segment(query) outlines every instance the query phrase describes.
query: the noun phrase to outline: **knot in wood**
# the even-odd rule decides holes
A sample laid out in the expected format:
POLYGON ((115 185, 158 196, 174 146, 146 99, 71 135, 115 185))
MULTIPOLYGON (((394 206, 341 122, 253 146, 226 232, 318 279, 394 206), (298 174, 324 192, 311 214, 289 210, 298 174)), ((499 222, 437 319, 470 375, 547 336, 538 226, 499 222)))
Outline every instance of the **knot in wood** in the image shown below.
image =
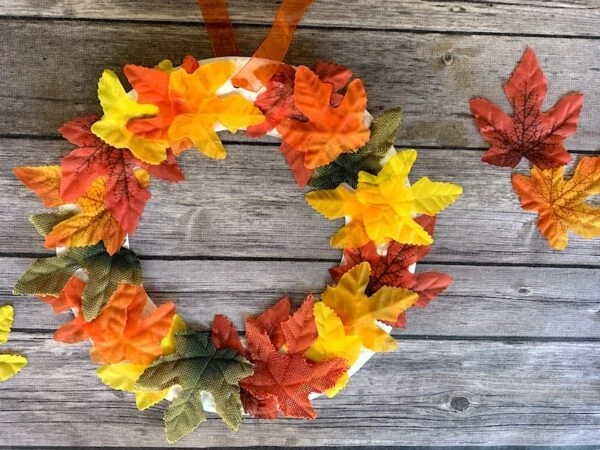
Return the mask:
POLYGON ((466 397, 460 396, 453 398, 450 403, 451 408, 456 411, 463 411, 467 409, 470 405, 469 401, 466 397))
POLYGON ((454 55, 449 50, 442 55, 442 63, 447 66, 452 65, 454 62, 454 55))

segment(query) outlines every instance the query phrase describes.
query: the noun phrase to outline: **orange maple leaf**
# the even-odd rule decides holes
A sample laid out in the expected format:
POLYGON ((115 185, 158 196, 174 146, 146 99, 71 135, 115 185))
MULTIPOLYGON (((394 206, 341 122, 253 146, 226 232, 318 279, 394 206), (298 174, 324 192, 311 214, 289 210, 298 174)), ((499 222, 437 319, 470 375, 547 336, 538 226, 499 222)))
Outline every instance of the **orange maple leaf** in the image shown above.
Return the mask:
POLYGON ((364 123, 367 100, 366 93, 362 82, 358 79, 353 80, 349 85, 343 99, 338 107, 334 107, 330 104, 333 87, 331 83, 322 82, 316 74, 306 67, 301 66, 296 70, 294 93, 295 107, 307 118, 308 122, 289 119, 278 127, 278 131, 282 134, 284 142, 297 150, 305 153, 304 161, 306 168, 313 169, 328 164, 336 159, 340 154, 354 151, 366 144, 370 135, 369 129, 364 123))
POLYGON ((591 238, 600 236, 600 209, 585 202, 586 197, 600 193, 600 157, 584 157, 579 162, 571 179, 564 180, 565 166, 553 169, 543 170, 537 167, 532 167, 531 176, 516 174, 512 176, 513 189, 520 196, 522 207, 527 210, 537 211, 539 215, 537 227, 546 238, 551 246, 556 249, 565 249, 568 242, 568 231, 570 230, 585 238, 591 238))
POLYGON ((93 344, 90 354, 91 358, 96 362, 104 364, 111 364, 125 361, 136 364, 149 364, 162 355, 161 341, 169 332, 175 312, 175 306, 171 301, 163 304, 149 313, 144 313, 148 297, 143 287, 126 284, 121 284, 97 318, 87 323, 85 329, 93 344))

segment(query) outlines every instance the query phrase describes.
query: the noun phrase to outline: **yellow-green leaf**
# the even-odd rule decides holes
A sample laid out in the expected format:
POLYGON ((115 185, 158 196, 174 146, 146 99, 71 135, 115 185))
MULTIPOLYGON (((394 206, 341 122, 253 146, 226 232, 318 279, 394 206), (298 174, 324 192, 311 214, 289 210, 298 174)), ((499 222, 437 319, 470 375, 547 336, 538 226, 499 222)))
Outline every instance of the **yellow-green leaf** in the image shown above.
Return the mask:
MULTIPOLYGON (((27 359, 21 355, 0 354, 0 382, 5 381, 17 374, 27 363, 27 359)), ((4 344, 8 340, 14 317, 14 308, 10 305, 4 305, 0 307, 0 344, 4 344)))

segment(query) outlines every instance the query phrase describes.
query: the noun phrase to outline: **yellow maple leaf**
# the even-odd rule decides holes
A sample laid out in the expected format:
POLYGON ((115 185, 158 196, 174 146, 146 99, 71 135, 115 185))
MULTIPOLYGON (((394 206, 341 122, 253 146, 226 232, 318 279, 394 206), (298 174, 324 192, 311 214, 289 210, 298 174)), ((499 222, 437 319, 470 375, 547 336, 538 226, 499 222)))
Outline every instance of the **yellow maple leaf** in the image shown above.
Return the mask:
MULTIPOLYGON (((318 336, 310 348, 306 351, 305 356, 309 359, 313 361, 319 362, 331 359, 341 358, 345 360, 348 366, 352 366, 358 359, 362 346, 360 338, 354 335, 346 335, 343 322, 341 320, 332 309, 322 302, 316 302, 313 308, 315 324, 317 328, 318 336)), ((346 372, 338 381, 334 387, 326 391, 327 396, 332 397, 345 387, 350 377, 346 372)))
MULTIPOLYGON (((170 389, 158 391, 142 391, 134 389, 136 382, 148 366, 143 364, 119 363, 99 367, 96 372, 103 383, 116 390, 134 393, 138 410, 144 410, 162 401, 167 395, 170 389)), ((174 335, 187 327, 179 315, 175 315, 169 332, 161 341, 161 347, 164 355, 169 355, 175 351, 174 335)))
POLYGON ((462 193, 462 187, 453 183, 433 182, 426 177, 420 178, 413 186, 408 185, 408 175, 417 156, 416 150, 405 150, 397 153, 385 163, 379 174, 375 175, 360 171, 357 188, 355 192, 343 184, 332 190, 315 190, 306 195, 308 203, 316 210, 330 220, 345 217, 349 218, 349 222, 331 237, 331 245, 336 248, 356 248, 366 244, 371 240, 380 245, 393 240, 404 244, 427 245, 432 243, 432 238, 413 218, 416 214, 435 215, 454 202, 462 193))
POLYGON ((531 171, 531 176, 516 174, 512 176, 512 186, 521 199, 522 207, 527 210, 537 211, 539 215, 537 227, 546 238, 551 246, 556 249, 563 249, 567 247, 569 230, 585 238, 600 237, 600 208, 585 202, 586 198, 593 195, 600 194, 600 157, 584 157, 579 162, 571 179, 564 180, 565 166, 553 169, 542 170, 534 166, 531 171))
POLYGON ((78 247, 93 245, 102 240, 108 253, 112 255, 120 249, 124 241, 126 234, 109 210, 105 206, 105 177, 98 177, 86 192, 76 202, 80 209, 78 213, 54 226, 51 232, 46 236, 45 243, 46 248, 54 248, 59 246, 78 247))
POLYGON ((233 62, 225 61, 219 61, 202 65, 191 74, 183 70, 176 70, 171 75, 169 87, 169 96, 178 113, 171 124, 168 132, 171 145, 176 154, 193 146, 208 157, 220 159, 225 158, 226 152, 215 130, 215 126, 218 122, 233 134, 241 128, 264 122, 264 117, 260 111, 253 103, 236 93, 232 93, 222 96, 217 96, 217 91, 228 81, 237 67, 233 62))
POLYGON ((365 294, 371 270, 368 262, 364 262, 354 267, 342 276, 337 285, 328 287, 321 295, 323 303, 334 311, 344 325, 346 335, 354 335, 359 337, 364 347, 376 352, 383 352, 393 350, 397 345, 396 340, 378 326, 377 321, 395 322, 399 314, 406 310, 418 301, 418 295, 411 291, 400 288, 385 286, 381 288, 373 295, 369 297, 365 294))
POLYGON ((109 70, 105 70, 98 84, 98 96, 104 112, 103 118, 92 125, 91 130, 94 134, 113 147, 129 149, 137 159, 152 164, 158 164, 166 159, 167 155, 168 142, 164 140, 149 140, 133 133, 127 127, 128 122, 133 119, 155 116, 160 111, 157 106, 149 104, 139 104, 128 96, 115 73, 109 70))
MULTIPOLYGON (((5 381, 12 377, 25 367, 27 363, 27 359, 21 355, 0 354, 0 382, 5 381)), ((0 307, 0 344, 6 343, 8 339, 14 318, 14 308, 10 305, 4 305, 0 307)))

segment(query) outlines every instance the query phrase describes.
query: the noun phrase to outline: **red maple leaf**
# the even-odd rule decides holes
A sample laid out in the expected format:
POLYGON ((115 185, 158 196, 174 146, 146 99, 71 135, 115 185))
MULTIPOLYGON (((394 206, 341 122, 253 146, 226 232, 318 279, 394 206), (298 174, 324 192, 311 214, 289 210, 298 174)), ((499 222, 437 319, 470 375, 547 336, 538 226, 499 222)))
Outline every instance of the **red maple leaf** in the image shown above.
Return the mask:
POLYGON ((139 161, 126 149, 117 149, 105 143, 91 132, 91 125, 97 121, 95 115, 76 119, 66 123, 59 130, 65 139, 78 147, 64 157, 61 164, 61 198, 65 201, 74 201, 84 194, 97 177, 106 176, 105 206, 128 234, 134 232, 150 194, 133 173, 136 167, 141 167, 155 177, 170 181, 179 181, 183 179, 183 175, 171 151, 168 151, 167 159, 159 165, 154 166, 139 161))
MULTIPOLYGON (((334 386, 338 379, 347 369, 345 361, 341 358, 318 362, 307 361, 303 353, 313 344, 318 335, 313 315, 314 299, 310 294, 298 310, 290 316, 290 302, 286 296, 261 315, 246 319, 246 336, 249 349, 244 353, 255 365, 255 370, 253 375, 242 380, 240 384, 242 403, 246 412, 256 417, 275 420, 279 411, 287 417, 315 418, 316 414, 308 397, 311 392, 322 392, 334 386)), ((211 335, 211 339, 217 348, 230 348, 239 352, 241 344, 234 326, 230 321, 222 316, 216 316, 211 335)))
POLYGON ((470 109, 483 137, 491 146, 481 159, 490 165, 515 167, 524 156, 534 165, 542 169, 554 168, 567 164, 571 158, 564 146, 564 140, 575 133, 583 103, 583 95, 579 93, 571 93, 562 97, 548 112, 542 112, 541 108, 547 93, 547 82, 533 50, 528 47, 508 82, 504 86, 504 91, 514 111, 513 116, 509 116, 493 103, 483 98, 474 98, 470 100, 470 109))
MULTIPOLYGON (((330 273, 336 284, 343 274, 358 264, 365 261, 369 262, 371 269, 370 280, 366 290, 367 295, 372 295, 384 286, 401 287, 415 292, 419 295, 419 299, 414 307, 424 307, 452 283, 452 279, 449 275, 435 272, 411 273, 408 268, 428 254, 431 248, 431 244, 422 246, 403 244, 393 241, 389 244, 385 256, 379 255, 375 244, 371 241, 363 247, 344 250, 344 264, 330 268, 330 273)), ((415 219, 432 237, 435 225, 435 216, 423 215, 415 219)), ((406 319, 403 312, 392 325, 396 327, 405 327, 406 319)))

